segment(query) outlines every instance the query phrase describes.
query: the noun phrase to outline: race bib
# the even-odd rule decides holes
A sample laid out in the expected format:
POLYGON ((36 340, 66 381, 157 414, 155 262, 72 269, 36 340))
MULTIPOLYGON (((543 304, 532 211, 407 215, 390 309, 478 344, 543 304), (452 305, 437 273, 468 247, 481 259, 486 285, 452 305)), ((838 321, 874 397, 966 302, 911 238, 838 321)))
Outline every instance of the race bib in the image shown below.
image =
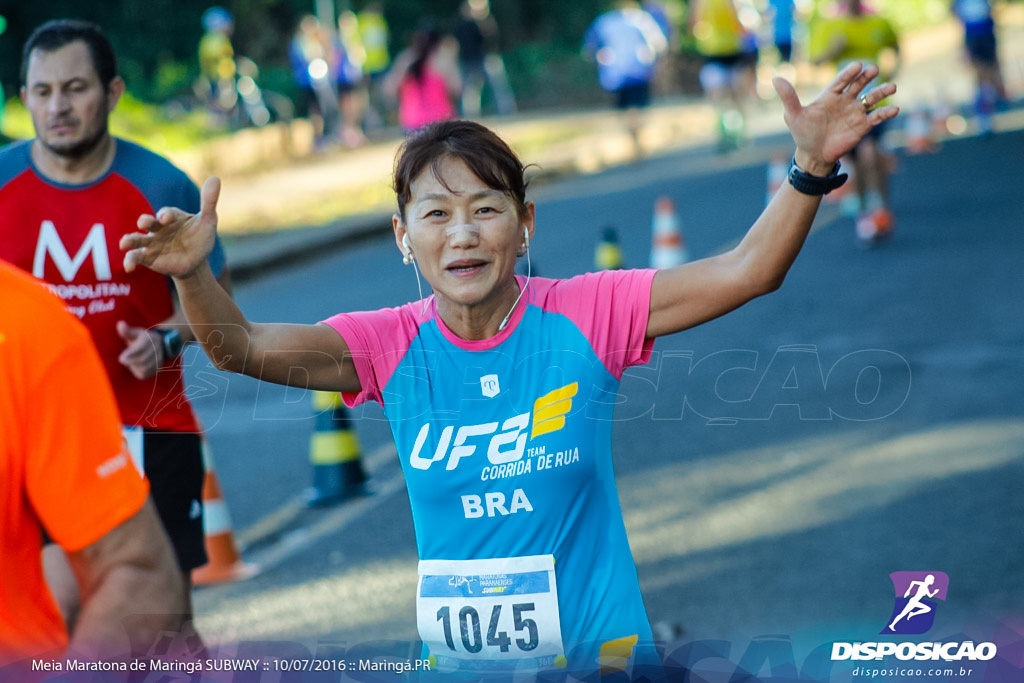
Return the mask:
POLYGON ((541 668, 563 665, 565 661, 561 634, 553 555, 538 555, 525 557, 459 561, 439 560, 423 560, 419 562, 419 580, 417 594, 417 623, 420 636, 440 669, 467 668, 471 669, 510 670, 525 666, 541 668))
POLYGON ((129 450, 133 464, 141 476, 144 476, 144 451, 143 428, 136 426, 132 427, 126 426, 122 426, 121 431, 129 450))

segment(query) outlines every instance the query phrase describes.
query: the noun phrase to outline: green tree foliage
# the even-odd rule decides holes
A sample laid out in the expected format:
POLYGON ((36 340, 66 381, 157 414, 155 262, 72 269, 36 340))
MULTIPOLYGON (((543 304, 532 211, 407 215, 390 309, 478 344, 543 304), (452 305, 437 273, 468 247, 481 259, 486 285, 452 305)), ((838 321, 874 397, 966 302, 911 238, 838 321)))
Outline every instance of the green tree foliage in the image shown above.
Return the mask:
MULTIPOLYGON (((7 31, 0 36, 0 80, 9 96, 18 92, 21 47, 33 28, 54 17, 79 18, 97 22, 111 38, 130 91, 144 101, 158 102, 188 91, 197 73, 196 49, 202 33, 201 16, 214 0, 0 0, 0 12, 7 20, 7 31)), ((500 43, 512 81, 523 105, 552 105, 558 97, 578 103, 599 97, 593 65, 580 58, 580 43, 587 26, 598 14, 616 3, 612 0, 491 0, 492 11, 500 28, 500 43)), ((218 0, 235 15, 236 25, 233 40, 236 53, 253 59, 260 67, 264 87, 294 95, 287 55, 288 43, 300 16, 333 5, 336 11, 362 9, 371 0, 218 0)), ((382 0, 391 31, 393 55, 403 48, 414 30, 426 20, 445 31, 454 28, 461 0, 382 0)), ((948 16, 948 0, 875 0, 874 5, 904 28, 915 27, 948 16)), ((685 13, 686 0, 660 0, 672 8, 679 21, 685 13)), ((832 0, 813 0, 816 8, 825 8, 832 0)), ((685 47, 685 39, 677 35, 675 47, 685 47)), ((756 6, 765 0, 752 0, 756 6)))
MULTIPOLYGON (((163 99, 176 89, 188 90, 192 78, 197 74, 196 49, 202 33, 201 19, 203 12, 217 0, 103 0, 88 2, 77 0, 48 0, 41 2, 18 0, 0 0, 0 13, 7 18, 8 29, 0 38, 0 81, 8 93, 17 93, 22 46, 33 30, 42 23, 53 18, 73 18, 91 21, 99 24, 113 44, 118 58, 120 70, 131 90, 144 99, 163 99)), ((312 9, 313 0, 228 0, 220 3, 235 15, 234 45, 238 54, 249 56, 271 72, 287 69, 287 43, 298 16, 312 9)))

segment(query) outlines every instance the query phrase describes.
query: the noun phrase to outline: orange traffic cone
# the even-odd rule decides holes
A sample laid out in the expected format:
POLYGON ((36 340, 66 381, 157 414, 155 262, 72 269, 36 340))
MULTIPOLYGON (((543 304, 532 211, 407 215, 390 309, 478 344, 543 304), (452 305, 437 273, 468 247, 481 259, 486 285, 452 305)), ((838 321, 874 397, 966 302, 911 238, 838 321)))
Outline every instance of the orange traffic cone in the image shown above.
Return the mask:
POLYGON ((664 269, 685 263, 689 259, 675 206, 671 198, 663 196, 656 200, 652 225, 652 249, 650 259, 650 267, 657 269, 664 269))
POLYGON ((908 154, 924 154, 936 151, 936 146, 932 137, 932 123, 931 118, 927 110, 922 107, 908 114, 905 130, 905 147, 908 154))
POLYGON ((204 437, 203 444, 203 455, 205 470, 203 493, 204 516, 203 523, 208 563, 192 571, 192 579, 195 586, 234 581, 253 577, 259 570, 258 566, 242 562, 235 543, 230 516, 222 494, 208 446, 204 437))
POLYGON ((772 155, 767 170, 767 177, 765 203, 766 207, 777 192, 786 181, 788 177, 790 159, 785 153, 777 152, 772 155))

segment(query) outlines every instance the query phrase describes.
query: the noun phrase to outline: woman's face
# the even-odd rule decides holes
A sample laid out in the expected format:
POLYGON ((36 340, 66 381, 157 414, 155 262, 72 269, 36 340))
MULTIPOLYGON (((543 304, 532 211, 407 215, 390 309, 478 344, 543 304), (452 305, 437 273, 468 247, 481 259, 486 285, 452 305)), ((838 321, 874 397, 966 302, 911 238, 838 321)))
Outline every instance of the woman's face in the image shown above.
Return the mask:
POLYGON ((526 216, 518 216, 514 202, 505 194, 486 185, 459 158, 447 157, 440 162, 438 175, 445 180, 443 184, 427 166, 410 185, 410 199, 405 208, 405 220, 396 215, 394 221, 397 243, 404 253, 402 238, 406 236, 424 278, 431 284, 442 312, 447 305, 470 307, 492 303, 499 307, 507 297, 509 306, 518 292, 513 280, 517 253, 525 241, 524 228, 532 239, 534 223, 534 205, 528 202, 526 216))

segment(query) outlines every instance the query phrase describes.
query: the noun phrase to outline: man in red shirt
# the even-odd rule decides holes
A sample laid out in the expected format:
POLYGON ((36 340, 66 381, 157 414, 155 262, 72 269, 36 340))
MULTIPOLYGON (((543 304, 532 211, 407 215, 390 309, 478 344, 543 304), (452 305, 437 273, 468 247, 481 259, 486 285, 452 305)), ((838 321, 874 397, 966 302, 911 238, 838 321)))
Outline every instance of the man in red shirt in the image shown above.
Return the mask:
MULTIPOLYGON (((93 24, 59 19, 40 26, 27 41, 23 52, 21 97, 31 115, 37 138, 0 149, 0 257, 44 280, 90 331, 113 388, 135 464, 150 481, 153 501, 174 548, 186 586, 192 569, 206 563, 202 518, 203 469, 200 430, 184 391, 180 354, 183 344, 193 338, 189 327, 176 307, 169 279, 149 272, 125 273, 117 249, 120 236, 134 230, 139 216, 166 206, 198 206, 199 191, 188 177, 165 159, 141 147, 110 135, 107 118, 125 89, 110 44, 93 24)), ((47 566, 53 590, 70 621, 74 619, 74 586, 59 560, 51 564, 48 549, 47 566)), ((211 265, 223 284, 228 285, 222 249, 211 255, 211 265)))
POLYGON ((0 641, 0 666, 67 647, 78 657, 112 659, 128 653, 128 639, 121 620, 132 616, 132 640, 150 643, 160 631, 179 629, 186 598, 169 544, 147 495, 147 483, 133 468, 120 431, 116 403, 87 330, 33 279, 0 261, 0 287, 4 302, 0 309, 0 463, 0 641), (44 580, 41 564, 41 525, 66 552, 81 588, 83 606, 71 639, 44 580), (76 397, 75 410, 66 409, 68 397, 76 397))

